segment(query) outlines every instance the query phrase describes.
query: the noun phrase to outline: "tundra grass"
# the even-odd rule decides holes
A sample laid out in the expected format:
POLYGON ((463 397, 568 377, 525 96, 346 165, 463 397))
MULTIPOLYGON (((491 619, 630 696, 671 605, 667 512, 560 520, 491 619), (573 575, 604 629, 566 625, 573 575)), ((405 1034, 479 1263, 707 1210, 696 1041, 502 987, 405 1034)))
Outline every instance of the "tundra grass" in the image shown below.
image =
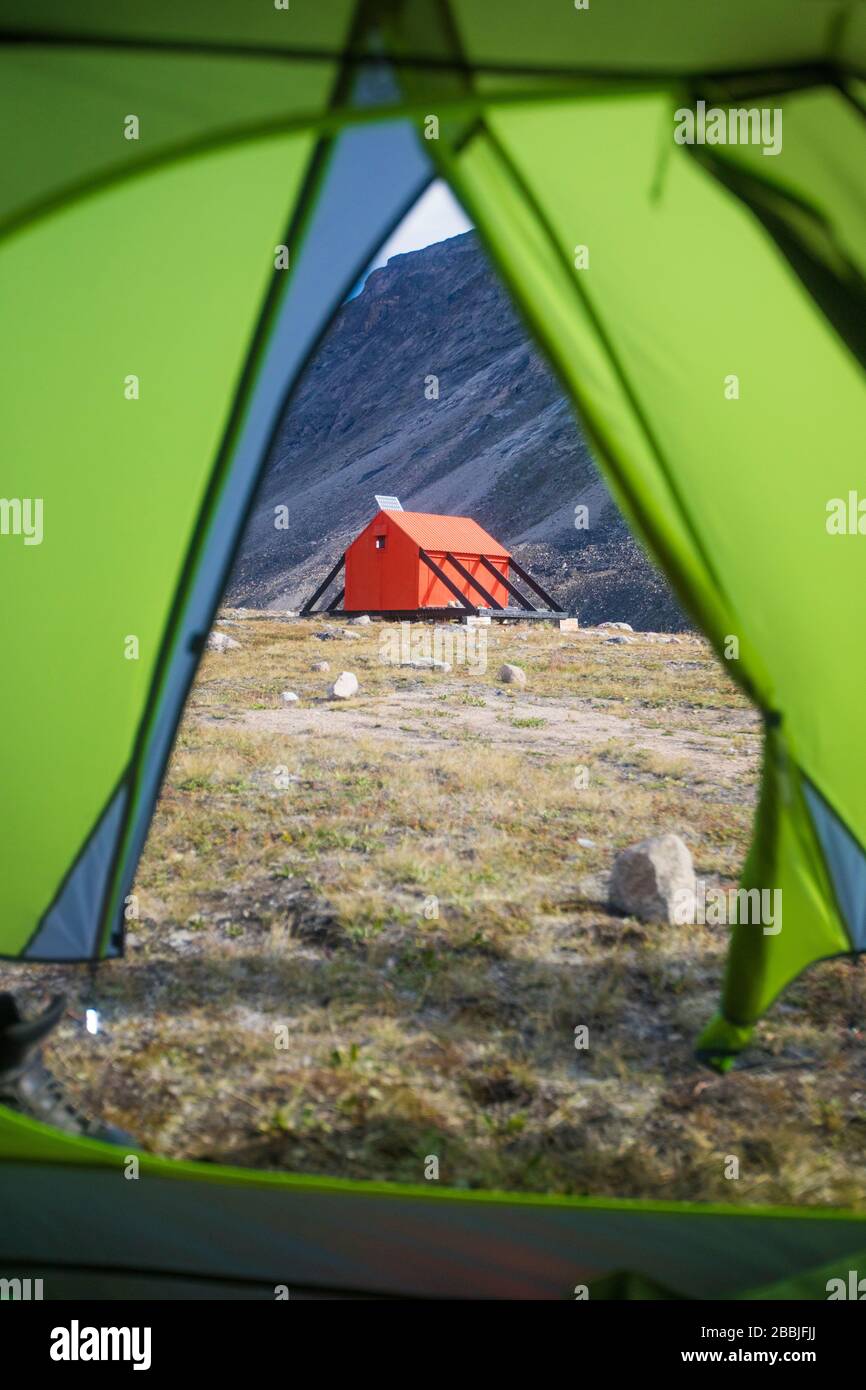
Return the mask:
POLYGON ((441 1182, 457 1186, 753 1203, 862 1203, 861 1151, 866 1129, 866 966, 837 961, 818 966, 788 990, 763 1022, 741 1068, 722 1078, 700 1069, 692 1056, 693 1037, 717 1003, 726 950, 725 928, 650 924, 613 915, 605 904, 605 876, 618 849, 651 834, 674 831, 686 840, 700 875, 726 886, 735 883, 750 838, 760 754, 759 724, 728 676, 697 637, 610 643, 603 632, 571 634, 520 624, 490 632, 487 671, 409 671, 380 662, 378 624, 349 639, 339 625, 235 620, 228 627, 242 650, 205 656, 175 748, 134 890, 126 959, 99 967, 3 967, 3 986, 19 990, 32 1007, 56 988, 67 990, 70 1008, 47 1058, 76 1101, 131 1130, 156 1153, 267 1168, 380 1180, 419 1181, 435 1155, 441 1182), (327 699, 328 683, 344 668, 359 675, 360 694, 342 705, 327 699), (506 660, 526 670, 525 690, 499 685, 498 668, 506 660), (82 1026, 85 1007, 99 1008, 103 1028, 94 1038, 82 1026), (286 688, 299 694, 298 706, 283 705, 286 688))

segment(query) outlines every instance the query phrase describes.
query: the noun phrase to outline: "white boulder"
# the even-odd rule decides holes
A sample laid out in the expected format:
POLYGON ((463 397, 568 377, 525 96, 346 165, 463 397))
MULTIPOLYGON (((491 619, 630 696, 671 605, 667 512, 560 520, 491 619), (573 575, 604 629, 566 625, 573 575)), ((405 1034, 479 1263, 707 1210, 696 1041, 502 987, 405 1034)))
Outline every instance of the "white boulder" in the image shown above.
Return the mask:
POLYGON ((206 646, 209 651, 221 652, 225 652, 230 650, 241 649, 241 644, 224 633, 213 631, 208 635, 206 646))
POLYGON ((523 687, 526 685, 526 674, 522 667, 507 663, 502 665, 499 675, 500 682, 508 684, 513 684, 523 687))
POLYGON ((354 673, 343 671, 330 688, 330 699, 349 699, 359 692, 359 683, 354 673))
POLYGON ((620 912, 646 920, 681 924, 689 920, 689 903, 694 904, 696 883, 691 854, 682 839, 675 834, 669 833, 646 839, 621 851, 614 862, 609 889, 609 902, 620 912))

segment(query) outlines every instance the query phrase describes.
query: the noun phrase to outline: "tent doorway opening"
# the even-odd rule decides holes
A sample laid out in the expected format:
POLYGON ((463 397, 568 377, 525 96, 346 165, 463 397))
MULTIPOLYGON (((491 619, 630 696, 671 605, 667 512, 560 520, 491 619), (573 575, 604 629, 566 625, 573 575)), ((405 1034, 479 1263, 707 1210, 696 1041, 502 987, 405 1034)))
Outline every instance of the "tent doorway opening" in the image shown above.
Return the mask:
MULTIPOLYGON (((856 1061, 821 1072, 840 989, 861 1018, 864 987, 861 969, 832 964, 796 985, 761 1032, 751 1069, 722 1079, 697 1070, 691 1042, 715 1004, 728 938, 724 927, 645 921, 610 908, 608 879, 618 850, 653 835, 678 834, 707 885, 735 885, 752 828, 761 741, 758 719, 627 531, 553 376, 531 343, 469 226, 381 258, 336 316, 284 418, 181 729, 129 906, 126 961, 101 965, 2 968, 2 985, 33 997, 62 987, 70 1006, 47 1051, 51 1067, 78 1102, 125 1127, 158 1154, 333 1176, 485 1188, 735 1201, 853 1201, 857 1159, 844 1134, 856 1061), (439 596, 437 615, 299 615, 305 598, 376 515, 373 489, 392 491, 412 517, 467 519, 494 537, 555 596, 567 620, 467 624, 458 601, 439 596), (732 1183, 721 1156, 743 1150, 739 1181, 732 1183)), ((436 187, 426 195, 428 220, 456 215, 436 187)), ((375 535, 375 551, 398 563, 392 530, 375 535)))

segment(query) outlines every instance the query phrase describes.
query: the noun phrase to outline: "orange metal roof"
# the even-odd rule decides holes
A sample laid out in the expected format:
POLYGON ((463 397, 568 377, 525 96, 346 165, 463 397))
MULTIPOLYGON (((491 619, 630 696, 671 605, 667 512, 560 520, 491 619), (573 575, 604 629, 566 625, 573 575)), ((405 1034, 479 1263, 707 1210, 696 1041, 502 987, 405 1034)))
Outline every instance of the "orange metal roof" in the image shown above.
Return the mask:
POLYGON ((420 513, 389 511, 379 515, 385 515, 423 549, 461 554, 480 554, 508 559, 511 553, 471 518, 420 513))

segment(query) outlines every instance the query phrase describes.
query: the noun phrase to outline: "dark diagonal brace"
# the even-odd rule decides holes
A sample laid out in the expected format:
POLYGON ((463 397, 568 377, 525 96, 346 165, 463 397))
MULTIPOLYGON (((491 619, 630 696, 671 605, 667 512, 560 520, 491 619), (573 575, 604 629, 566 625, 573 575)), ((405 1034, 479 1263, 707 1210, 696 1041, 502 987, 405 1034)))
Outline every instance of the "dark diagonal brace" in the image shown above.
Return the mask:
POLYGON ((304 605, 300 611, 300 615, 304 616, 312 612, 315 605, 336 577, 345 562, 345 555, 341 555, 336 563, 312 596, 304 605))
POLYGON ((492 595, 480 582, 450 551, 445 558, 457 571, 483 598, 492 609, 501 610, 503 606, 495 600, 492 595))
POLYGON ((487 569, 506 589, 518 602, 525 611, 536 611, 534 605, 513 585, 509 579, 493 566, 486 556, 480 555, 481 562, 487 569))
POLYGON ((428 567, 459 601, 463 609, 471 614, 476 614, 476 606, 470 604, 459 588, 444 572, 441 568, 426 552, 423 548, 419 548, 420 557, 428 567))

